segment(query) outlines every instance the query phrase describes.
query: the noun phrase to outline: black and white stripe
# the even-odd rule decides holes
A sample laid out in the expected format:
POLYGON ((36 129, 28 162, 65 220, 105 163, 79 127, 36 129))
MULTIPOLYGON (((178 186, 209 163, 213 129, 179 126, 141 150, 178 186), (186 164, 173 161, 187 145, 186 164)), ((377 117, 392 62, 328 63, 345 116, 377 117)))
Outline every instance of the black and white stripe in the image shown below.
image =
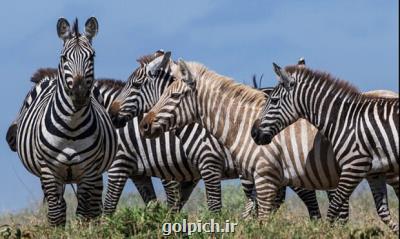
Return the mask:
POLYGON ((79 34, 77 19, 71 31, 68 21, 62 18, 57 22, 57 31, 59 36, 64 42, 56 80, 39 83, 43 84, 50 83, 33 101, 18 121, 17 130, 17 152, 27 170, 40 178, 42 187, 48 206, 48 215, 49 223, 53 225, 61 225, 65 223, 66 217, 66 206, 63 196, 65 184, 72 183, 77 183, 77 188, 78 201, 77 214, 86 218, 90 218, 100 215, 102 210, 102 173, 108 169, 114 159, 117 147, 117 138, 111 121, 105 109, 91 94, 94 78, 94 51, 91 45, 92 38, 96 35, 98 27, 97 20, 93 17, 88 19, 85 25, 85 34, 79 34))
POLYGON ((227 78, 209 70, 201 64, 194 62, 187 63, 179 61, 179 70, 175 70, 177 79, 165 91, 158 102, 141 122, 141 130, 149 137, 155 137, 160 133, 177 128, 194 121, 200 122, 229 148, 239 167, 238 169, 242 175, 254 176, 260 216, 265 216, 273 210, 274 200, 279 188, 285 185, 289 185, 311 189, 319 189, 326 190, 335 188, 339 179, 339 169, 330 142, 305 120, 300 120, 290 126, 281 133, 267 146, 257 146, 250 136, 253 119, 259 116, 265 103, 265 96, 245 86, 238 84, 227 78))
MULTIPOLYGON (((124 125, 124 121, 148 111, 158 100, 160 96, 164 91, 173 81, 172 72, 174 67, 176 67, 175 63, 169 60, 170 52, 163 54, 157 51, 152 60, 142 65, 142 70, 138 69, 131 75, 122 93, 114 101, 111 113, 113 119, 117 119, 116 125, 124 125)), ((202 177, 206 182, 206 189, 208 180, 214 181, 214 186, 207 191, 213 194, 213 190, 220 198, 220 187, 221 173, 217 171, 221 169, 221 156, 225 157, 224 161, 229 163, 230 167, 236 167, 229 150, 221 144, 218 140, 197 124, 191 124, 174 132, 182 142, 198 151, 206 149, 201 145, 205 143, 201 140, 205 134, 213 146, 208 150, 209 157, 205 153, 202 159, 208 160, 209 168, 213 170, 205 171, 202 177), (224 152, 224 155, 218 155, 218 152, 224 152), (229 156, 228 162, 226 156, 229 156)), ((293 188, 303 200, 306 204, 312 217, 320 217, 318 206, 316 201, 315 192, 306 190, 299 188, 293 188)), ((254 183, 252 179, 245 179, 241 177, 242 184, 246 195, 249 201, 243 214, 246 217, 254 206, 254 183)), ((234 175, 230 175, 226 178, 234 177, 238 177, 238 173, 234 175)), ((282 202, 284 198, 277 198, 276 202, 282 202)), ((192 161, 194 157, 189 154, 189 159, 192 161)), ((279 195, 284 197, 284 192, 279 195)))
POLYGON ((347 83, 338 80, 325 73, 314 71, 304 67, 293 66, 282 69, 274 63, 274 69, 281 83, 272 91, 271 96, 267 101, 260 119, 255 122, 252 134, 255 141, 260 144, 271 143, 272 137, 299 118, 304 118, 317 127, 322 134, 330 140, 340 171, 337 188, 329 206, 328 217, 332 222, 337 216, 342 204, 347 203, 352 192, 363 178, 370 180, 371 190, 376 192, 374 199, 384 201, 381 205, 377 205, 378 213, 381 217, 393 230, 398 231, 398 225, 390 220, 390 215, 387 210, 386 189, 383 190, 384 179, 394 187, 397 196, 399 196, 399 143, 398 139, 399 117, 399 103, 398 98, 389 98, 363 95, 347 83), (378 181, 371 183, 374 179, 378 181))

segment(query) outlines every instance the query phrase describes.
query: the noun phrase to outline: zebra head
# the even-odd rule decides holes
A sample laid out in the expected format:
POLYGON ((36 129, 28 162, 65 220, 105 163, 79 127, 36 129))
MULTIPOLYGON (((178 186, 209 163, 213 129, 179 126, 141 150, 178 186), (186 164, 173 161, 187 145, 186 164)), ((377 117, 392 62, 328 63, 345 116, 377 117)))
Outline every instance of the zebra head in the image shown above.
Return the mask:
POLYGON ((72 30, 68 22, 65 18, 59 18, 57 25, 57 32, 59 37, 63 40, 64 44, 61 53, 61 57, 59 67, 59 86, 62 92, 66 93, 67 97, 66 98, 71 102, 73 107, 78 110, 89 104, 90 100, 90 94, 94 79, 94 59, 95 53, 92 47, 91 41, 98 31, 98 23, 95 17, 90 17, 85 24, 85 34, 79 34, 78 21, 76 18, 72 30))
POLYGON ((170 60, 171 52, 164 52, 160 50, 155 52, 150 62, 139 58, 140 66, 129 76, 127 83, 113 103, 109 112, 114 125, 116 128, 124 127, 127 122, 140 114, 149 110, 158 100, 159 96, 163 91, 157 87, 156 82, 162 78, 165 78, 167 75, 170 76, 170 70, 168 67, 170 60))
POLYGON ((177 79, 164 91, 159 100, 152 109, 142 120, 140 124, 140 131, 145 137, 152 138, 157 137, 164 132, 182 127, 188 124, 195 122, 197 119, 198 114, 196 100, 196 83, 187 65, 183 60, 179 60, 177 68, 174 72, 174 77, 177 79))
POLYGON ((251 136, 258 145, 262 145, 269 144, 274 136, 298 119, 299 115, 295 109, 293 101, 293 97, 296 85, 296 82, 294 76, 290 74, 273 62, 273 67, 279 81, 279 84, 270 93, 263 110, 261 114, 261 118, 256 120, 253 125, 251 132, 251 136))

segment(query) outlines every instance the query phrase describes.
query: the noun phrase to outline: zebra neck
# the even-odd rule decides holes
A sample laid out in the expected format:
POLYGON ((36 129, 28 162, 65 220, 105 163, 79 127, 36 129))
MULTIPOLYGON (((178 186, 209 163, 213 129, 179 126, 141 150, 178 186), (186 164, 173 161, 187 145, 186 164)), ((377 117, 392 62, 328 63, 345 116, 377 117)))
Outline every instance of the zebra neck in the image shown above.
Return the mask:
POLYGON ((115 88, 104 85, 100 86, 96 86, 94 87, 99 87, 99 91, 101 99, 98 99, 98 102, 102 102, 101 103, 106 110, 109 111, 109 109, 113 103, 114 101, 118 96, 121 93, 122 89, 115 89, 115 88))
POLYGON ((173 81, 173 76, 172 78, 170 67, 167 72, 162 73, 159 78, 155 79, 153 82, 149 82, 150 84, 142 88, 140 96, 140 100, 141 100, 143 106, 138 108, 140 108, 140 114, 142 114, 146 113, 157 103, 161 96, 164 92, 170 85, 173 81))
POLYGON ((247 142, 247 140, 251 140, 250 133, 252 125, 262 110, 263 103, 265 102, 264 97, 251 101, 242 102, 239 98, 232 97, 233 94, 223 93, 209 81, 197 81, 199 84, 197 94, 197 102, 199 111, 199 115, 201 123, 209 132, 228 148, 235 149, 238 142, 247 142))
POLYGON ((71 129, 75 128, 84 122, 90 114, 92 107, 91 103, 77 110, 72 103, 72 101, 65 91, 63 86, 59 80, 58 82, 54 96, 53 95, 52 105, 50 106, 52 116, 57 115, 57 118, 62 121, 66 128, 71 128, 71 129))
POLYGON ((329 85, 324 85, 312 87, 308 85, 309 89, 296 90, 297 97, 295 97, 295 106, 301 117, 306 119, 312 124, 334 145, 338 140, 338 138, 349 137, 354 136, 354 130, 358 116, 362 115, 364 102, 360 101, 358 95, 350 94, 345 90, 336 88, 329 85), (308 92, 308 95, 302 95, 302 92, 308 92))

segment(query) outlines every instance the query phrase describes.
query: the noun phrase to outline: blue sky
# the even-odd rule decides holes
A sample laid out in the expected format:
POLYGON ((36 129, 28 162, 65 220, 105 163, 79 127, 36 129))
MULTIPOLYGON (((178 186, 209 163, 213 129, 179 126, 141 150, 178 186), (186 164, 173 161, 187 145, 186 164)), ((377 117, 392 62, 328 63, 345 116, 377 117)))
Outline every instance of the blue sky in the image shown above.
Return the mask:
MULTIPOLYGON (((10 151, 5 141, 5 134, 10 122, 14 119, 25 95, 31 87, 30 77, 37 68, 44 67, 57 67, 62 43, 56 35, 56 22, 61 15, 72 21, 76 16, 80 21, 81 28, 88 17, 97 16, 99 23, 99 35, 93 40, 96 51, 95 73, 97 77, 111 77, 125 80, 137 66, 136 60, 139 56, 153 52, 158 49, 171 50, 174 58, 199 61, 219 73, 232 77, 240 82, 250 84, 252 73, 264 74, 263 86, 272 86, 276 84, 271 65, 273 61, 283 65, 295 63, 299 57, 304 56, 309 66, 326 71, 351 82, 363 91, 378 89, 388 89, 398 92, 399 68, 399 24, 398 1, 369 1, 365 0, 341 1, 234 1, 223 0, 219 1, 115 1, 111 4, 106 1, 31 1, 14 1, 3 2, 0 11, 0 20, 3 24, 0 41, 0 69, 2 80, 0 131, 0 212, 14 211, 27 206, 30 202, 42 199, 39 180, 24 169, 17 155, 10 151)), ((134 190, 130 184, 126 191, 134 190)))

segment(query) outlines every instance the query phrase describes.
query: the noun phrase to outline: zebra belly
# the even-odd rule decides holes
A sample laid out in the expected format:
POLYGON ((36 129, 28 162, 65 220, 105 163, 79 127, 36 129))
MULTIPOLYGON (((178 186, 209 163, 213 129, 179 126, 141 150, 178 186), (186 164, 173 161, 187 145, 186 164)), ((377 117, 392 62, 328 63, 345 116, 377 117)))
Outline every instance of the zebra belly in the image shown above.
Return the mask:
POLYGON ((137 172, 133 172, 133 175, 143 175, 157 177, 168 180, 185 181, 190 181, 201 178, 196 164, 189 160, 179 139, 175 135, 168 132, 155 139, 148 139, 141 136, 138 127, 138 122, 137 118, 135 118, 122 129, 118 131, 120 143, 124 145, 122 148, 124 152, 130 160, 137 161, 137 172))
POLYGON ((288 185, 310 189, 323 189, 321 190, 336 188, 339 180, 339 172, 336 159, 333 152, 333 149, 329 141, 317 131, 315 127, 311 126, 306 120, 300 120, 287 128, 279 134, 277 141, 278 148, 280 153, 278 157, 282 160, 283 164, 284 181, 288 185))

